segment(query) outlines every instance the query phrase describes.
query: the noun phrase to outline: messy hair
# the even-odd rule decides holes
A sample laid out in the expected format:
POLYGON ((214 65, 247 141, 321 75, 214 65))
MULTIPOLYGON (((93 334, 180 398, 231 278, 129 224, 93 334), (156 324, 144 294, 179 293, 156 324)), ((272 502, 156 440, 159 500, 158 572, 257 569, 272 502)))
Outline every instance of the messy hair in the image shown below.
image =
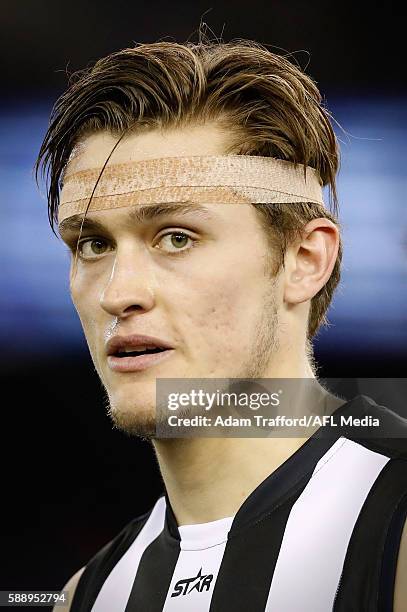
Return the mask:
MULTIPOLYGON (((115 52, 99 60, 91 67, 72 75, 68 89, 57 101, 52 112, 49 127, 42 144, 36 164, 36 174, 47 177, 48 216, 52 231, 57 220, 60 192, 64 170, 75 146, 83 135, 105 129, 120 136, 130 131, 183 128, 211 123, 228 132, 229 145, 224 154, 268 156, 315 168, 329 191, 331 211, 316 203, 290 204, 257 204, 256 208, 277 258, 276 274, 284 263, 284 251, 301 233, 305 225, 314 218, 326 217, 339 227, 337 194, 335 179, 339 164, 339 150, 331 122, 332 118, 315 83, 289 56, 271 52, 266 46, 252 40, 236 39, 229 42, 211 41, 200 32, 199 42, 180 43, 163 41, 136 46, 115 52)), ((328 325, 326 313, 340 279, 342 242, 332 274, 323 288, 312 298, 308 322, 307 343, 322 325, 328 325)))

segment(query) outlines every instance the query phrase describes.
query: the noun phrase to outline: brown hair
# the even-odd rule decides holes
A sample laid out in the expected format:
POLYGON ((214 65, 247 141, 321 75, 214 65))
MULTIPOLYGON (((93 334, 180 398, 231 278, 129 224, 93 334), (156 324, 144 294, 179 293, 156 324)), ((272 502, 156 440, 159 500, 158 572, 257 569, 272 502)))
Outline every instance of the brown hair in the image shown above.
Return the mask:
MULTIPOLYGON (((159 42, 139 45, 113 53, 101 59, 92 67, 73 75, 68 89, 57 101, 52 112, 49 128, 42 144, 36 164, 37 179, 40 171, 48 178, 48 215, 52 231, 57 218, 60 188, 64 169, 75 145, 84 133, 105 129, 119 135, 129 130, 182 127, 213 122, 224 128, 233 137, 226 154, 271 156, 318 169, 324 186, 329 186, 333 214, 315 203, 268 205, 255 205, 278 258, 276 273, 284 263, 284 251, 310 220, 320 217, 330 218, 339 228, 337 217, 338 208, 335 178, 339 165, 338 145, 331 123, 331 116, 324 106, 321 95, 314 81, 286 57, 269 51, 264 45, 250 40, 236 39, 230 42, 209 41, 201 31, 198 43, 159 42)), ((331 277, 326 284, 311 300, 307 338, 312 338, 321 325, 327 325, 326 312, 339 281, 342 249, 341 245, 331 277)))

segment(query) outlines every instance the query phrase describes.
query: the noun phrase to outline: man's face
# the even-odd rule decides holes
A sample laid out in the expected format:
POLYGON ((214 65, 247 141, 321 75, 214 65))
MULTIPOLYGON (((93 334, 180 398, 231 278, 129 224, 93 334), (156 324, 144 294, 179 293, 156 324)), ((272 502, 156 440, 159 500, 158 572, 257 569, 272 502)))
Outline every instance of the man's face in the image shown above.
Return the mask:
MULTIPOLYGON (((97 222, 103 227, 84 229, 81 235, 81 245, 76 271, 71 270, 71 288, 72 298, 82 323, 93 361, 107 394, 110 415, 118 427, 129 432, 150 437, 155 429, 155 378, 251 378, 267 376, 277 349, 277 325, 283 290, 279 275, 274 279, 269 276, 270 249, 253 206, 242 204, 206 204, 203 211, 192 210, 180 212, 176 210, 141 222, 129 219, 136 206, 87 213, 87 220, 97 222), (163 360, 140 371, 118 371, 111 368, 105 343, 114 336, 140 334, 158 338, 173 348, 163 360)), ((140 135, 131 135, 121 142, 108 163, 112 164, 151 158, 196 155, 223 155, 228 143, 225 136, 214 125, 164 133, 153 131, 140 135)), ((117 139, 104 131, 84 138, 69 166, 74 171, 102 167, 117 139)), ((75 250, 79 231, 62 231, 63 239, 75 250)))

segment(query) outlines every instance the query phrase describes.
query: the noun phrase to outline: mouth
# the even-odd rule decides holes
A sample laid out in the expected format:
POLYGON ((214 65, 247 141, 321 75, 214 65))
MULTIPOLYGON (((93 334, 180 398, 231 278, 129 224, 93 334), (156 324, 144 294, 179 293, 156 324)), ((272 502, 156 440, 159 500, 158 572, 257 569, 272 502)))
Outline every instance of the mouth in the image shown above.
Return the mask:
POLYGON ((149 348, 137 350, 128 350, 120 351, 120 350, 115 353, 114 352, 114 356, 122 358, 129 357, 136 357, 141 355, 150 354, 155 354, 161 352, 162 352, 167 349, 157 347, 153 347, 155 348, 149 348))
POLYGON ((155 347, 155 348, 138 350, 120 351, 108 356, 107 359, 108 364, 111 370, 118 372, 132 372, 141 371, 160 363, 172 355, 175 349, 168 349, 155 347))

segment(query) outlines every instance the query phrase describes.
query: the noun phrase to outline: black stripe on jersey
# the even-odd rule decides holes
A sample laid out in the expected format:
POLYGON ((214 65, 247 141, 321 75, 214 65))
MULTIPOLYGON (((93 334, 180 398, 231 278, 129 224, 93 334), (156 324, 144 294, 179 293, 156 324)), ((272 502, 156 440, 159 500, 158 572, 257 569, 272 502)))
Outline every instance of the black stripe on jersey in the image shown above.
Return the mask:
POLYGON ((180 542, 171 538, 165 528, 160 534, 145 550, 142 555, 139 566, 125 610, 125 612, 161 612, 164 605, 169 587, 180 552, 180 542))
POLYGON ((134 541, 143 527, 152 511, 150 509, 148 512, 134 519, 129 523, 111 540, 91 558, 81 576, 77 586, 75 592, 71 605, 70 612, 90 612, 99 592, 108 576, 116 564, 125 553, 134 541))
MULTIPOLYGON (((407 490, 407 462, 403 459, 392 459, 385 466, 372 487, 355 524, 345 558, 340 585, 332 612, 391 612, 393 606, 388 606, 389 600, 393 601, 393 593, 397 555, 400 541, 389 540, 392 519, 407 490), (389 566, 385 562, 389 559, 393 560, 389 566), (388 553, 382 554, 386 547, 388 553), (388 585, 393 586, 390 593, 388 585), (382 607, 377 607, 380 600, 382 607), (386 589, 382 595, 382 588, 386 589)), ((392 535, 401 535, 400 524, 392 535)))
POLYGON ((407 459, 407 419, 396 413, 386 408, 375 403, 370 397, 363 396, 358 396, 364 409, 364 413, 373 417, 379 419, 382 432, 378 438, 373 438, 370 431, 366 430, 366 437, 356 437, 352 428, 346 431, 346 437, 353 440, 369 449, 387 456, 391 458, 402 458, 407 459))
POLYGON ((277 505, 272 512, 259 520, 248 530, 244 530, 233 535, 231 530, 215 586, 210 607, 210 612, 223 612, 227 611, 240 612, 264 612, 268 597, 272 579, 287 521, 292 508, 311 477, 310 473, 307 479, 297 491, 284 501, 277 505))
POLYGON ((165 521, 164 530, 168 531, 168 532, 173 539, 180 540, 180 534, 175 516, 170 503, 168 493, 166 489, 165 489, 164 493, 166 508, 165 521))
POLYGON ((394 590, 398 556, 403 528, 407 518, 407 492, 400 502, 393 516, 389 529, 385 550, 383 555, 382 574, 381 585, 378 608, 379 612, 384 612, 392 609, 394 596, 394 590))

